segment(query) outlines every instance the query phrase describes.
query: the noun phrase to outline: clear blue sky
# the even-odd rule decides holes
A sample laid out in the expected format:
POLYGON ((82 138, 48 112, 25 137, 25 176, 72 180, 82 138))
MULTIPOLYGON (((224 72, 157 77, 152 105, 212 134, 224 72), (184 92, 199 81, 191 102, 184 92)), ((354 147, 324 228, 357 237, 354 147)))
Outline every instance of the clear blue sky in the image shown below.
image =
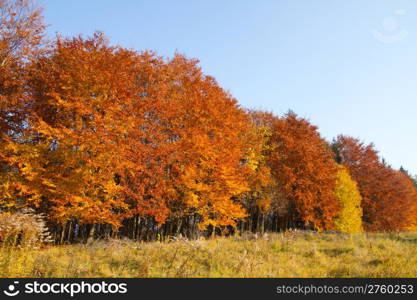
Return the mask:
POLYGON ((176 51, 198 59, 205 73, 210 74, 245 107, 268 110, 280 114, 290 109, 318 125, 323 136, 329 140, 341 133, 360 138, 366 142, 374 142, 383 157, 396 168, 402 165, 417 175, 417 98, 417 0, 357 0, 351 1, 335 0, 273 0, 269 1, 217 0, 194 1, 86 0, 59 1, 55 0, 39 0, 45 11, 46 22, 51 25, 47 31, 53 36, 56 31, 66 36, 81 34, 90 35, 96 30, 101 30, 116 44, 139 50, 149 49, 157 51, 159 55, 172 56, 176 51))

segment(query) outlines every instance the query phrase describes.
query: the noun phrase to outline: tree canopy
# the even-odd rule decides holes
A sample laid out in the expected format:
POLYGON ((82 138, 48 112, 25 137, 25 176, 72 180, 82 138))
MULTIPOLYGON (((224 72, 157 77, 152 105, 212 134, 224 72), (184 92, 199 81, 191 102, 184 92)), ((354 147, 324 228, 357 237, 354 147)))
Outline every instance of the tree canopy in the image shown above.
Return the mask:
POLYGON ((103 33, 97 32, 91 37, 58 37, 53 41, 45 42, 41 10, 26 0, 13 1, 0 0, 0 213, 15 213, 27 208, 46 215, 49 227, 56 243, 77 241, 92 237, 126 236, 131 238, 147 240, 179 234, 194 237, 200 234, 228 234, 240 231, 264 232, 300 228, 322 231, 335 229, 343 232, 416 230, 417 226, 417 190, 415 180, 405 169, 394 170, 381 160, 373 145, 367 145, 354 138, 341 135, 330 144, 320 134, 317 126, 291 112, 281 116, 262 111, 246 110, 210 76, 201 71, 197 60, 178 54, 171 58, 161 57, 150 51, 139 51, 111 45, 103 33))

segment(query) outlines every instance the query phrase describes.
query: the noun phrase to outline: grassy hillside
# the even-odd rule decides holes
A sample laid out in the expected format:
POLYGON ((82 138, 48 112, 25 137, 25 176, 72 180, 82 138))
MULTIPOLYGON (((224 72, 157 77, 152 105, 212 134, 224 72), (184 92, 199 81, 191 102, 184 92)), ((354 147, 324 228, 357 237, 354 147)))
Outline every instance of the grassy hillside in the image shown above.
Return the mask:
POLYGON ((126 240, 99 241, 84 245, 51 246, 43 249, 0 249, 0 277, 7 277, 417 277, 417 233, 385 234, 369 234, 347 235, 331 233, 297 232, 289 232, 280 234, 270 234, 260 238, 252 235, 192 241, 180 240, 169 242, 138 243, 126 240))

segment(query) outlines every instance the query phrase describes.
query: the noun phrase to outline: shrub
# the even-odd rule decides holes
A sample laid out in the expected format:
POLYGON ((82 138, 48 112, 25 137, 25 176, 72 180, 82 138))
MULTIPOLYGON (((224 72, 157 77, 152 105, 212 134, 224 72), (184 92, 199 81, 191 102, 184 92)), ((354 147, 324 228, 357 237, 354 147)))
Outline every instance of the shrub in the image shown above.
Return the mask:
POLYGON ((37 214, 31 209, 26 208, 14 213, 6 212, 0 213, 0 240, 3 247, 13 247, 17 246, 22 247, 36 247, 42 244, 52 242, 51 238, 45 223, 44 216, 41 214, 37 214))

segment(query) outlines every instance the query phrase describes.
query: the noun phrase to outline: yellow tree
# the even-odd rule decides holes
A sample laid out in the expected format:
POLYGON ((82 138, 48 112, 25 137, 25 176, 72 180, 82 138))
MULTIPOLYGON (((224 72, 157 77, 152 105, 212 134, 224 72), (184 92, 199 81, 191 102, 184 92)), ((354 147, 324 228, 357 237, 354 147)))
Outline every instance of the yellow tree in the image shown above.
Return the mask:
POLYGON ((253 111, 251 110, 246 112, 251 122, 251 128, 247 132, 246 138, 247 152, 244 161, 249 170, 246 174, 247 180, 249 184, 249 190, 242 195, 241 200, 249 214, 248 218, 241 224, 241 230, 253 230, 262 232, 266 229, 277 229, 278 218, 286 212, 287 203, 283 197, 276 179, 273 175, 270 164, 271 154, 274 149, 274 145, 271 141, 272 131, 272 125, 279 119, 271 113, 260 111, 253 111), (274 223, 274 225, 265 229, 265 223, 269 224, 274 223), (269 218, 271 222, 266 222, 265 218, 269 218))
POLYGON ((350 176, 345 166, 339 166, 337 177, 335 192, 336 197, 340 204, 340 209, 337 216, 335 220, 336 229, 342 232, 351 233, 358 233, 363 231, 362 222, 362 211, 361 204, 362 198, 360 194, 358 189, 357 184, 350 176))

